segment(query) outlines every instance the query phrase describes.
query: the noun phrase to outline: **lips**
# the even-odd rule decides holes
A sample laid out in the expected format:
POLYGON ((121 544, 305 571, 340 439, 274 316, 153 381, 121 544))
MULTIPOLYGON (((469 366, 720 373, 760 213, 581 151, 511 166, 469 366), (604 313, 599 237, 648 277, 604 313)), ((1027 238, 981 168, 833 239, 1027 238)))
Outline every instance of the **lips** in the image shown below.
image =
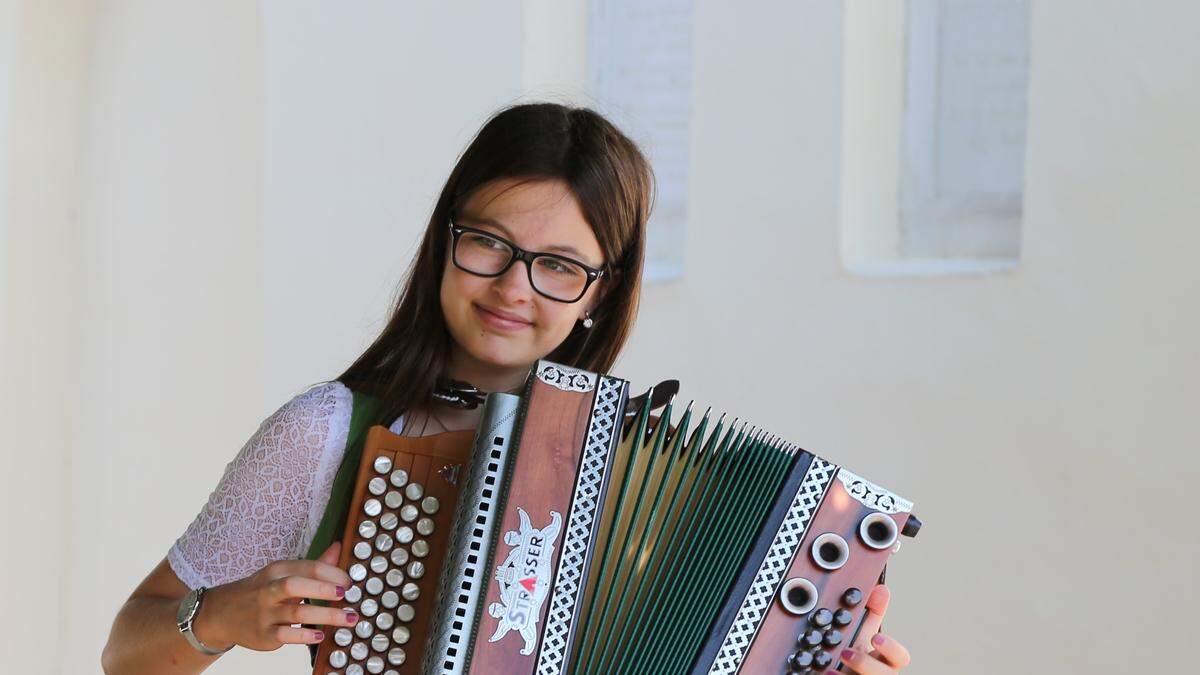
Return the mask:
POLYGON ((497 309, 487 308, 477 304, 473 304, 473 307, 479 315, 487 324, 500 329, 513 330, 524 328, 532 325, 532 322, 520 316, 497 309))

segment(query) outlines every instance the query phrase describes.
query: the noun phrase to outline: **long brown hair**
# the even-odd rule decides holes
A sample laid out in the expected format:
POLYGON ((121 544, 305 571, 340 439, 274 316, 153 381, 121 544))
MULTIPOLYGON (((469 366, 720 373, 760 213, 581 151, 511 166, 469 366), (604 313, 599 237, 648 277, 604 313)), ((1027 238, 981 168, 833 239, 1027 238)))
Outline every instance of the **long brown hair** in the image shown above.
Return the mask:
POLYGON ((491 116, 462 154, 440 193, 395 309, 385 328, 369 347, 338 379, 352 389, 380 397, 381 409, 377 420, 392 420, 402 412, 427 405, 437 379, 445 375, 451 342, 439 300, 448 242, 448 222, 451 211, 462 206, 479 187, 499 179, 535 180, 556 179, 564 181, 573 192, 602 249, 607 270, 590 330, 578 325, 547 359, 596 372, 608 372, 632 331, 638 307, 645 247, 645 231, 654 196, 653 171, 636 145, 605 118, 592 110, 551 103, 535 103, 510 106, 491 116))

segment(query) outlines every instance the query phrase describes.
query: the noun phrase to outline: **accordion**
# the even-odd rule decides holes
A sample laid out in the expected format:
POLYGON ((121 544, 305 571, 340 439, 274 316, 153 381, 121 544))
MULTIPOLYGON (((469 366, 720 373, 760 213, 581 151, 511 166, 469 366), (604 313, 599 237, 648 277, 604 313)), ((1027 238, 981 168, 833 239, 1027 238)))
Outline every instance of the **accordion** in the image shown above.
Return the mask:
POLYGON ((908 501, 824 459, 746 423, 675 407, 673 396, 663 403, 664 384, 632 400, 625 380, 538 361, 521 395, 488 394, 477 430, 416 438, 399 437, 376 425, 368 433, 345 528, 341 564, 354 582, 340 604, 358 611, 360 623, 328 634, 317 652, 314 674, 417 673, 436 675, 497 673, 527 675, 614 673, 813 673, 838 668, 840 650, 853 642, 865 615, 864 600, 903 536, 914 536, 920 526, 908 501))

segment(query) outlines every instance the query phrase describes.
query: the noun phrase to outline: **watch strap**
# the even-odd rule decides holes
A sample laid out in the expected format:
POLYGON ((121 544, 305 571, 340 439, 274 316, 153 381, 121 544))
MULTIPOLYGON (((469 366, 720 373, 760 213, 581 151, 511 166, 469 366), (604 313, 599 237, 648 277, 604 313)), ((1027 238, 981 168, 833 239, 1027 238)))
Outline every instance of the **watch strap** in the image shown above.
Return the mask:
POLYGON ((195 600, 189 613, 178 625, 180 632, 190 645, 197 650, 207 655, 214 656, 223 654, 230 650, 233 646, 223 649, 214 649, 205 644, 193 633, 193 622, 201 607, 203 596, 208 588, 202 586, 190 592, 182 602, 186 603, 191 595, 195 594, 195 600))

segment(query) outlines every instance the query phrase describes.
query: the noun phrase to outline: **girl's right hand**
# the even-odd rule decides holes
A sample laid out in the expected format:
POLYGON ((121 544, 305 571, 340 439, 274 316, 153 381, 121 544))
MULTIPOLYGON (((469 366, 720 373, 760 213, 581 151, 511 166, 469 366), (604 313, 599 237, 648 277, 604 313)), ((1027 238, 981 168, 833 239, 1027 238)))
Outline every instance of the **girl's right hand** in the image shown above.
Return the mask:
POLYGON ((235 644, 259 651, 272 651, 284 644, 307 644, 322 642, 325 633, 319 627, 353 627, 358 621, 358 615, 351 610, 300 603, 302 599, 335 601, 342 599, 351 582, 347 573, 336 566, 340 551, 340 542, 335 542, 316 560, 289 560, 273 562, 246 578, 210 589, 205 593, 203 605, 195 620, 193 630, 200 640, 214 649, 224 649, 235 644), (318 628, 294 627, 295 624, 307 624, 318 628))

